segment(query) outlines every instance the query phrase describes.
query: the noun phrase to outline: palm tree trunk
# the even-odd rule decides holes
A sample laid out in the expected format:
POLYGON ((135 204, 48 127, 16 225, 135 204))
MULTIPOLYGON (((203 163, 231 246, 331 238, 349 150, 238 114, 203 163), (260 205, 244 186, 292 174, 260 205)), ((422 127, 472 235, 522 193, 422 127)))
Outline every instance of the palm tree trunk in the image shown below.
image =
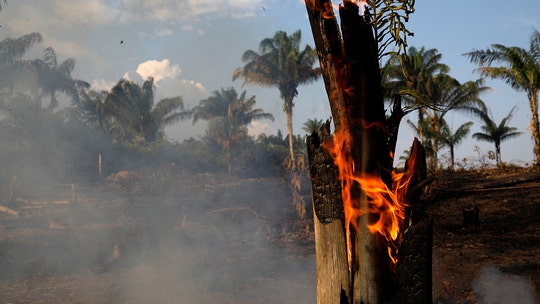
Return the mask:
POLYGON ((497 143, 496 146, 496 160, 497 166, 499 166, 501 162, 501 156, 500 147, 500 143, 497 143))
POLYGON ((57 104, 55 96, 55 90, 53 90, 50 94, 50 103, 49 108, 51 111, 55 109, 53 108, 56 108, 57 104))
POLYGON ((454 160, 455 156, 454 151, 454 146, 452 146, 454 145, 450 146, 450 150, 451 162, 451 167, 450 167, 453 172, 454 169, 454 163, 455 165, 454 160))
POLYGON ((534 149, 535 165, 540 166, 540 127, 538 111, 538 91, 534 91, 529 93, 529 101, 532 114, 531 129, 532 127, 532 135, 534 142, 534 149))
POLYGON ((227 157, 228 175, 229 176, 233 175, 232 174, 232 153, 231 148, 229 145, 226 150, 227 157))
POLYGON ((294 162, 294 158, 293 137, 293 121, 292 98, 290 101, 286 100, 285 102, 285 106, 286 122, 289 138, 289 146, 291 161, 294 162))

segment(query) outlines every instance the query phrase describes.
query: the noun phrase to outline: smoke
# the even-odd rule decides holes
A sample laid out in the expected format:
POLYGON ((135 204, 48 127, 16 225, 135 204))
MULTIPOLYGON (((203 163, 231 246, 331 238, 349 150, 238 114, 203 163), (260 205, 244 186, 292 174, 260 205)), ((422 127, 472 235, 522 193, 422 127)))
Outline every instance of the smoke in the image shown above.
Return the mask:
POLYGON ((289 223, 293 217, 288 186, 273 179, 242 179, 210 174, 194 174, 180 169, 168 168, 149 176, 139 172, 136 186, 122 189, 111 182, 106 185, 91 183, 77 185, 77 204, 53 204, 52 199, 70 192, 68 188, 58 186, 46 193, 51 199, 45 201, 43 191, 30 197, 27 192, 20 193, 20 198, 28 198, 27 209, 21 211, 21 217, 15 218, 0 213, 0 303, 16 302, 22 299, 44 303, 291 303, 315 303, 315 268, 312 247, 302 248, 297 245, 300 228, 289 223), (112 259, 114 244, 119 246, 118 259, 112 259))
POLYGON ((485 304, 519 303, 522 304, 535 304, 536 293, 532 282, 522 277, 516 275, 506 274, 502 272, 497 268, 490 265, 486 265, 481 268, 477 277, 473 282, 473 288, 480 303, 485 304))

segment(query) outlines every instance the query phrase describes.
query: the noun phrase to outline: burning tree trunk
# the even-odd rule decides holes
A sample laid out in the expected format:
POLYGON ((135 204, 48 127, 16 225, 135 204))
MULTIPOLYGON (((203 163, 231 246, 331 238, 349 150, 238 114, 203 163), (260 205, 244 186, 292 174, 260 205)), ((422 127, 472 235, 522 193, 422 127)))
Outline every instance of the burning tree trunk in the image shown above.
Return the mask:
POLYGON ((412 193, 406 186, 413 181, 418 183, 422 180, 415 172, 425 167, 425 157, 419 143, 415 141, 414 156, 424 156, 424 162, 412 157, 408 162, 408 170, 402 174, 393 173, 393 158, 399 123, 403 115, 399 97, 395 98, 393 115, 386 120, 378 57, 378 48, 367 16, 360 16, 358 6, 350 1, 344 1, 344 5, 340 7, 341 33, 330 0, 305 0, 335 125, 335 134, 330 137, 330 127, 328 121, 321 130, 307 139, 315 218, 318 303, 388 303, 395 300, 399 285, 395 273, 398 257, 398 247, 405 228, 406 210, 406 200, 412 193))

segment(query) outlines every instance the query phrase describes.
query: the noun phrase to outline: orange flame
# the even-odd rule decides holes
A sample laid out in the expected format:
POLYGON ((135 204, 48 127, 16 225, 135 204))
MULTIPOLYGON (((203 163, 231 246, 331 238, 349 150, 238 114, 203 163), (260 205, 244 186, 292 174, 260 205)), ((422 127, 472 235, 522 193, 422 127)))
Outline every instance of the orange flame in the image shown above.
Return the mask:
POLYGON ((383 236, 387 247, 389 256, 395 266, 398 256, 398 248, 401 238, 405 215, 407 189, 413 176, 410 172, 398 173, 392 172, 392 184, 390 188, 385 184, 377 173, 362 173, 356 170, 354 161, 351 154, 352 138, 347 130, 337 130, 334 135, 332 141, 324 144, 324 148, 329 151, 339 171, 339 178, 341 182, 345 219, 345 227, 349 268, 351 268, 352 258, 352 243, 350 231, 350 225, 358 230, 358 220, 362 215, 375 214, 379 217, 376 222, 368 225, 370 233, 378 233, 383 236), (369 199, 369 210, 363 210, 359 208, 359 202, 351 194, 356 182, 369 199))

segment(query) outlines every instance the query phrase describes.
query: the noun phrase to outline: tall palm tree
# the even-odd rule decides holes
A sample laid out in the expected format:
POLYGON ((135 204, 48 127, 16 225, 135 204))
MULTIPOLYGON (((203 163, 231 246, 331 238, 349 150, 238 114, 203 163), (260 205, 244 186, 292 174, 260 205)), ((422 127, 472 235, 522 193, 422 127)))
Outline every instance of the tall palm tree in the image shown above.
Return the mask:
POLYGON ((49 47, 43 51, 43 59, 38 59, 33 61, 33 65, 38 73, 38 81, 42 89, 42 94, 50 97, 49 109, 52 110, 58 106, 58 102, 56 96, 56 92, 59 91, 71 97, 76 104, 79 100, 78 89, 90 87, 90 84, 81 80, 73 79, 71 75, 75 66, 75 59, 69 58, 58 65, 57 55, 53 48, 49 47))
POLYGON ((454 132, 452 132, 451 128, 443 118, 441 121, 441 130, 439 140, 443 145, 448 147, 450 151, 450 155, 451 159, 450 168, 452 170, 454 169, 455 159, 455 146, 461 143, 466 137, 469 134, 471 126, 473 125, 473 122, 467 122, 458 127, 458 129, 454 132))
MULTIPOLYGON (((456 111, 481 117, 486 114, 487 108, 479 96, 490 88, 483 86, 483 80, 469 81, 462 84, 453 78, 448 76, 446 77, 441 77, 432 82, 429 90, 432 103, 430 126, 437 137, 442 133, 442 127, 445 123, 444 119, 445 115, 452 111, 456 111)), ((439 145, 439 141, 436 137, 433 142, 433 146, 435 154, 435 167, 437 166, 439 145)))
POLYGON ((209 98, 200 101, 199 105, 193 109, 193 124, 202 119, 209 121, 207 135, 221 145, 226 153, 228 172, 230 176, 232 172, 233 148, 247 136, 247 125, 255 120, 266 119, 274 120, 272 114, 266 113, 262 108, 253 109, 256 103, 255 95, 246 99, 246 90, 239 95, 234 88, 224 89, 223 88, 219 91, 214 91, 209 98))
POLYGON ((209 120, 215 117, 229 117, 232 123, 242 126, 246 126, 254 120, 267 119, 273 120, 274 119, 272 114, 264 112, 263 108, 253 109, 256 103, 256 99, 254 95, 247 99, 246 98, 246 91, 244 91, 239 95, 233 87, 226 89, 221 88, 220 91, 215 90, 209 98, 200 101, 199 106, 193 108, 193 125, 200 119, 209 120))
POLYGON ((430 115, 429 108, 432 108, 432 101, 430 97, 430 88, 433 82, 442 78, 446 78, 450 67, 440 62, 443 55, 439 53, 437 49, 431 49, 411 47, 404 53, 392 53, 381 71, 384 92, 386 100, 393 100, 393 95, 398 95, 402 96, 402 100, 405 107, 404 114, 407 114, 415 110, 418 110, 417 128, 416 129, 418 138, 426 145, 426 132, 430 132, 428 128, 424 128, 426 116, 430 115))
POLYGON ((309 134, 312 134, 320 129, 323 124, 323 120, 321 119, 313 118, 315 119, 308 119, 303 125, 302 130, 309 134))
POLYGON ((480 117, 488 110, 479 96, 488 88, 483 86, 483 80, 471 81, 461 84, 451 76, 445 75, 438 75, 427 84, 428 88, 421 88, 426 92, 429 99, 430 106, 423 109, 424 111, 424 118, 418 121, 417 133, 423 137, 422 143, 431 149, 427 155, 429 168, 435 171, 438 167, 438 154, 441 134, 445 116, 452 111, 464 112, 470 114, 480 117))
POLYGON ((518 132, 517 128, 508 126, 508 124, 514 114, 516 107, 514 107, 504 119, 497 125, 492 116, 487 114, 482 117, 485 125, 481 126, 482 132, 478 132, 473 134, 473 138, 482 141, 493 142, 495 146, 496 158, 497 165, 499 165, 501 161, 501 153, 500 146, 501 142, 510 139, 514 138, 522 134, 522 132, 518 132))
POLYGON ((111 122, 108 111, 107 103, 105 103, 108 92, 107 91, 85 90, 79 90, 80 99, 77 105, 83 113, 83 118, 87 123, 92 124, 97 121, 98 127, 108 133, 110 132, 111 122))
POLYGON ((40 33, 34 32, 36 33, 27 34, 18 38, 14 39, 10 38, 5 39, 0 42, 0 68, 4 68, 5 66, 10 65, 17 61, 22 59, 22 58, 31 47, 37 43, 41 43, 43 39, 40 33))
POLYGON ((448 66, 440 62, 442 55, 435 49, 430 49, 410 47, 407 53, 392 55, 382 70, 383 76, 383 85, 387 93, 386 98, 390 98, 396 94, 402 95, 406 108, 405 113, 418 109, 418 122, 415 128, 420 139, 427 148, 431 149, 431 153, 427 153, 429 166, 433 170, 437 168, 437 155, 440 143, 437 139, 440 135, 441 129, 440 122, 449 111, 459 111, 479 116, 487 110, 479 96, 489 88, 483 85, 483 80, 469 81, 462 84, 448 74, 449 70, 448 66))
POLYGON ((164 136, 164 128, 169 125, 173 124, 180 120, 189 118, 192 112, 185 110, 182 98, 178 96, 176 97, 162 99, 158 103, 154 105, 154 80, 151 76, 141 85, 125 79, 120 80, 110 91, 107 95, 105 101, 107 110, 113 119, 113 131, 116 136, 123 140, 133 143, 141 143, 146 144, 151 143, 164 136))
POLYGON ((38 43, 42 42, 43 39, 40 33, 34 33, 28 34, 15 39, 9 38, 0 41, 0 87, 12 90, 14 81, 17 75, 20 75, 26 63, 20 61, 31 47, 38 43))
POLYGON ((415 47, 409 47, 406 53, 399 54, 395 53, 391 55, 382 70, 383 78, 383 85, 388 99, 397 94, 405 96, 405 100, 412 109, 422 108, 431 104, 426 90, 437 75, 447 74, 450 68, 445 64, 441 63, 442 56, 437 49, 426 49, 424 46, 419 49, 415 47))
POLYGON ((268 87, 277 87, 280 92, 280 96, 283 101, 283 110, 286 116, 286 121, 289 137, 289 145, 291 160, 294 160, 293 137, 293 100, 298 94, 298 85, 312 83, 320 77, 320 68, 314 68, 317 58, 316 50, 313 49, 307 44, 304 49, 300 51, 301 35, 301 31, 297 30, 290 37, 285 31, 277 31, 273 37, 264 39, 260 43, 258 52, 251 50, 245 51, 241 59, 245 64, 244 66, 236 69, 233 73, 233 80, 240 78, 244 78, 244 84, 253 84, 268 87))
POLYGON ((535 30, 531 37, 528 51, 519 47, 510 47, 499 44, 494 44, 489 48, 485 50, 474 50, 465 54, 471 61, 480 67, 476 70, 483 76, 503 80, 514 89, 526 92, 529 100, 529 104, 532 115, 532 119, 531 123, 534 146, 535 164, 540 167, 540 126, 538 110, 538 95, 540 88, 540 32, 535 30), (495 67, 495 63, 500 63, 501 65, 495 67))

